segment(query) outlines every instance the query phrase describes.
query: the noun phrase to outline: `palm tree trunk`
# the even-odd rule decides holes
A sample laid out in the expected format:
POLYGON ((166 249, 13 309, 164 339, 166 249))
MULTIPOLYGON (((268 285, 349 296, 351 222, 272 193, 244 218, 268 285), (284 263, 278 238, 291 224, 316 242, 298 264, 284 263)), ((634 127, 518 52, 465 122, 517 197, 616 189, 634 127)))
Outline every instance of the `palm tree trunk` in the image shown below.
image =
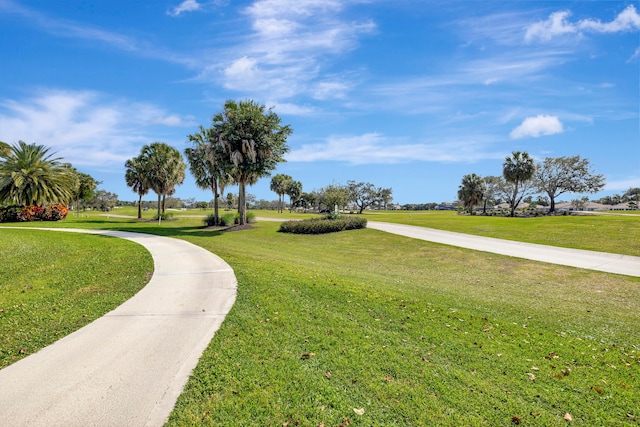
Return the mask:
POLYGON ((161 196, 162 195, 158 194, 158 198, 157 211, 158 218, 162 217, 161 216, 161 196))
POLYGON ((240 225, 244 225, 246 222, 246 201, 245 186, 245 182, 241 181, 239 184, 238 203, 239 222, 240 225))
POLYGON ((141 205, 141 201, 142 195, 139 195, 138 208, 138 219, 140 219, 142 218, 141 211, 142 213, 141 205))
POLYGON ((219 223, 219 210, 218 199, 217 184, 215 181, 212 186, 212 190, 214 195, 214 224, 216 227, 219 223))

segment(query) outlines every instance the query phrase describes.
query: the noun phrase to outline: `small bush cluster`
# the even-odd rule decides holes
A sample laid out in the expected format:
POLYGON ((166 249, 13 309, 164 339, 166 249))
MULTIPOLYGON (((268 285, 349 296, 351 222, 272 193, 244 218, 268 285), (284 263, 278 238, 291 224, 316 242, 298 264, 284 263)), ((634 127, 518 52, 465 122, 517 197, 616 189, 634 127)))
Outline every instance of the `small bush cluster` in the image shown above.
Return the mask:
POLYGON ((279 232, 293 233, 298 234, 322 234, 357 229, 366 228, 367 223, 367 219, 363 217, 340 217, 335 219, 329 218, 320 218, 308 219, 300 221, 291 221, 283 222, 279 228, 279 232))
POLYGON ((42 207, 44 206, 18 206, 0 207, 0 222, 18 222, 41 221, 58 221, 66 218, 68 212, 68 208, 61 204, 55 204, 42 207))
MULTIPOLYGON (((238 213, 228 212, 219 217, 218 224, 220 226, 231 226, 240 222, 240 217, 238 213)), ((205 226, 213 226, 215 222, 215 216, 212 214, 207 216, 204 220, 205 226)), ((247 223, 251 223, 255 222, 255 214, 252 212, 247 212, 246 217, 247 223)))

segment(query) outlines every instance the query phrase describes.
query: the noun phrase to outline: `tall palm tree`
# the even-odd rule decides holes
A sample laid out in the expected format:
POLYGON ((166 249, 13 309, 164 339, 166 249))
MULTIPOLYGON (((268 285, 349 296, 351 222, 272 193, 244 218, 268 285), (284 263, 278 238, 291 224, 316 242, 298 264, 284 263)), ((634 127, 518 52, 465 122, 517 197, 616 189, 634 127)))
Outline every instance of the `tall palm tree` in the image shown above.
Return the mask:
POLYGON ((139 196, 138 205, 138 219, 142 218, 141 198, 147 194, 150 188, 146 178, 146 174, 144 168, 144 160, 139 156, 128 160, 124 163, 126 168, 125 175, 126 184, 139 196))
POLYGON ((228 170, 230 163, 225 161, 224 154, 220 146, 216 144, 210 144, 214 138, 213 128, 206 129, 201 125, 198 133, 188 135, 188 139, 193 143, 193 147, 185 149, 185 152, 191 173, 194 176, 197 187, 204 189, 209 189, 213 192, 214 198, 214 225, 218 225, 219 221, 219 197, 223 196, 225 187, 232 180, 228 170))
POLYGON ((503 178, 509 183, 513 184, 513 190, 509 202, 511 206, 511 216, 515 216, 515 210, 523 197, 518 197, 520 190, 520 186, 532 178, 536 169, 534 162, 527 152, 514 151, 511 156, 507 156, 503 165, 503 178))
POLYGON ((167 195, 171 195, 175 193, 175 187, 183 183, 185 176, 186 166, 179 151, 173 147, 163 142, 155 142, 143 147, 141 153, 140 158, 144 172, 144 179, 150 189, 152 189, 158 196, 158 201, 157 214, 159 219, 164 211, 164 202, 167 195))
POLYGON ((49 153, 50 148, 40 145, 28 144, 20 140, 17 145, 11 147, 9 152, 0 163, 0 202, 4 202, 24 206, 33 205, 42 206, 49 203, 61 203, 66 204, 71 201, 77 184, 77 176, 69 165, 60 162, 61 158, 49 153))
POLYGON ((485 188, 484 180, 479 176, 474 173, 463 176, 462 181, 457 193, 459 201, 462 201, 469 214, 473 214, 473 208, 481 202, 484 198, 485 188))
POLYGON ((284 198, 284 194, 286 193, 289 183, 293 181, 292 177, 288 175, 282 174, 278 174, 273 176, 270 183, 270 190, 274 192, 278 195, 278 211, 280 214, 283 210, 284 198))
POLYGON ((246 224, 246 185, 252 185, 260 178, 269 175, 270 171, 274 170, 279 162, 285 161, 283 156, 288 150, 286 143, 286 138, 292 131, 289 125, 281 125, 279 116, 270 109, 265 111, 265 106, 250 100, 237 102, 230 100, 225 103, 223 112, 216 114, 213 118, 213 127, 216 139, 214 143, 221 147, 231 165, 231 175, 239 187, 238 196, 238 211, 240 218, 240 224, 246 224))

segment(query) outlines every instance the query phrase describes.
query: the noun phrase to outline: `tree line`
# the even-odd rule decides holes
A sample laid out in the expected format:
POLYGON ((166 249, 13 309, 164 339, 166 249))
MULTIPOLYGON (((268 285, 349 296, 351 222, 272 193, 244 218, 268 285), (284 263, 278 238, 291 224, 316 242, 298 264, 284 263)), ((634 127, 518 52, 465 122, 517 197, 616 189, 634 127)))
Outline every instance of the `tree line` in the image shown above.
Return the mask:
POLYGON ((507 156, 502 166, 502 176, 480 177, 474 173, 463 176, 462 180, 457 193, 458 199, 469 213, 473 213, 476 206, 484 203, 484 212, 489 202, 499 203, 503 201, 509 204, 510 216, 514 217, 518 206, 525 198, 537 194, 543 194, 547 196, 550 202, 549 213, 555 212, 555 203, 558 197, 565 193, 595 193, 601 190, 605 185, 605 179, 603 175, 594 173, 588 160, 579 156, 547 157, 541 162, 536 164, 527 152, 514 151, 511 156, 507 156))

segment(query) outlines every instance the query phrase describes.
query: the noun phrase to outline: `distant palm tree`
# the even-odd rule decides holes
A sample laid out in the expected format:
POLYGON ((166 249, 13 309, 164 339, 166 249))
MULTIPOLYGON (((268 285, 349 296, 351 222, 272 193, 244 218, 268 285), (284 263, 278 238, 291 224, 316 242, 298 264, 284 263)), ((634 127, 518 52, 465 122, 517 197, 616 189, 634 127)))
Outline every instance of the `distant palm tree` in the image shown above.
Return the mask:
POLYGON ((49 148, 41 145, 28 144, 20 140, 17 145, 10 147, 10 152, 3 156, 4 160, 0 162, 0 203, 7 203, 24 206, 33 205, 41 206, 51 203, 60 203, 67 204, 71 201, 78 182, 77 176, 70 165, 59 162, 61 158, 49 154, 49 148))
POLYGON ((520 190, 520 185, 532 179, 534 175, 536 168, 533 160, 527 152, 521 152, 517 151, 512 153, 512 156, 506 158, 503 164, 503 178, 509 183, 513 184, 513 190, 509 202, 511 206, 510 216, 515 216, 515 210, 523 197, 518 197, 520 190))
POLYGON ((291 213, 296 203, 300 198, 302 194, 302 183, 299 181, 292 180, 287 183, 286 192, 290 199, 290 205, 289 209, 291 213))
POLYGON ((159 218, 164 211, 164 202, 167 195, 171 195, 175 193, 175 187, 183 183, 185 176, 186 167, 181 154, 177 149, 163 142, 155 142, 143 147, 139 157, 141 162, 144 173, 144 181, 158 196, 158 201, 157 214, 159 218))
POLYGON ((138 205, 138 219, 142 218, 141 198, 147 194, 150 188, 148 183, 146 180, 146 175, 144 169, 143 160, 140 156, 127 160, 125 163, 125 177, 127 186, 131 187, 134 192, 139 196, 138 205))
POLYGON ((284 202, 284 195, 287 191, 288 186, 293 180, 291 176, 283 174, 277 174, 272 177, 270 184, 270 190, 274 192, 278 195, 278 212, 282 213, 284 202))
POLYGON ((474 173, 463 176, 461 185, 459 187, 457 195, 459 200, 463 203, 469 214, 473 214, 474 206, 480 204, 484 197, 485 189, 484 179, 474 173))
POLYGON ((226 185, 230 183, 232 179, 229 173, 230 163, 225 161, 225 157, 220 146, 216 144, 210 144, 214 139, 213 134, 214 130, 210 128, 206 129, 201 125, 198 133, 188 135, 188 139, 193 143, 193 147, 185 149, 185 153, 191 173, 194 176, 196 185, 200 188, 205 189, 209 189, 213 192, 214 198, 214 225, 218 225, 219 219, 219 197, 223 196, 226 185))

